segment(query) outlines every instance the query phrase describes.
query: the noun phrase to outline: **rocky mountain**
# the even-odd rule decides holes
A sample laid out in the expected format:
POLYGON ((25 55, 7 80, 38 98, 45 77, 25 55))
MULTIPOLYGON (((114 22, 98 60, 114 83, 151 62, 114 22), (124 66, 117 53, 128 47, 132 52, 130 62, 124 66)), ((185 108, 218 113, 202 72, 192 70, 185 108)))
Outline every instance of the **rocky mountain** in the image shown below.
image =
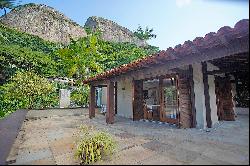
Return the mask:
MULTIPOLYGON (((78 38, 87 36, 87 35, 83 27, 74 22, 63 14, 59 12, 51 7, 45 5, 39 4, 35 4, 31 3, 17 7, 9 12, 4 16, 0 17, 0 22, 8 27, 17 29, 17 30, 41 37, 43 39, 48 41, 60 43, 65 44, 69 43, 70 38, 76 39, 78 38)), ((102 32, 101 36, 103 40, 115 42, 127 42, 136 44, 138 46, 145 46, 147 45, 146 41, 142 40, 135 36, 133 32, 126 28, 121 26, 114 22, 110 20, 99 17, 93 16, 88 18, 86 22, 84 27, 94 30, 98 29, 102 32)))
POLYGON ((4 16, 0 17, 0 22, 9 27, 11 27, 30 34, 39 36, 45 40, 66 44, 70 42, 70 38, 77 39, 75 38, 83 37, 87 35, 83 27, 74 22, 61 13, 50 7, 45 5, 35 4, 27 4, 22 6, 17 7, 10 12, 4 16))
POLYGON ((145 46, 147 45, 146 41, 142 40, 135 36, 133 32, 126 28, 121 26, 114 22, 110 20, 100 17, 92 16, 93 17, 89 17, 86 22, 84 27, 87 28, 93 29, 94 30, 99 29, 102 33, 102 39, 107 40, 105 41, 122 42, 127 42, 136 44, 138 46, 145 46))

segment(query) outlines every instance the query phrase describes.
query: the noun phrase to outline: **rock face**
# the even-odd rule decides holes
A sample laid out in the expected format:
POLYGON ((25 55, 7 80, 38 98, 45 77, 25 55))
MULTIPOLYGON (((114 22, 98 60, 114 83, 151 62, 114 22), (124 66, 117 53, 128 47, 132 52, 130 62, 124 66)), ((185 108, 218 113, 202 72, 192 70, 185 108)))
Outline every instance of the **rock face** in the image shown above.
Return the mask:
POLYGON ((87 35, 83 27, 82 27, 65 16, 54 9, 45 5, 27 4, 14 9, 9 13, 4 16, 0 17, 0 21, 7 26, 18 29, 18 30, 29 33, 29 34, 36 35, 48 41, 57 42, 65 44, 69 43, 70 38, 76 39, 80 37, 84 37, 87 35))
POLYGON ((117 42, 127 42, 136 44, 138 46, 145 46, 147 45, 146 41, 142 40, 137 37, 128 29, 119 25, 111 20, 105 19, 101 17, 99 17, 93 16, 88 18, 84 26, 93 30, 99 29, 102 33, 102 36, 101 36, 103 40, 117 42))

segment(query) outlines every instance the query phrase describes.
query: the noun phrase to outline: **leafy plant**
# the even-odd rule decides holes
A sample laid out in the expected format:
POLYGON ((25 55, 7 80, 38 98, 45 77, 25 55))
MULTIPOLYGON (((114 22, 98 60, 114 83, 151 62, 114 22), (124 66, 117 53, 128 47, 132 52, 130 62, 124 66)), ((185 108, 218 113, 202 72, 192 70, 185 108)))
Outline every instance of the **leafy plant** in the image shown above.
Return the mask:
POLYGON ((6 115, 17 110, 18 109, 37 109, 49 107, 58 103, 58 95, 56 94, 54 86, 44 78, 41 77, 34 73, 30 72, 17 72, 11 80, 7 83, 2 86, 0 86, 0 105, 1 117, 6 115))
MULTIPOLYGON (((0 73, 3 77, 4 80, 6 80, 12 76, 13 76, 16 71, 20 70, 33 71, 44 76, 49 77, 57 75, 57 66, 55 61, 49 56, 41 52, 32 51, 31 49, 27 48, 22 48, 18 46, 14 45, 9 46, 7 45, 1 45, 0 50, 0 69, 1 69, 0 73)), ((0 79, 0 82, 5 82, 0 79)))
POLYGON ((64 76, 72 77, 78 80, 82 80, 83 79, 87 77, 85 76, 92 76, 103 71, 102 68, 102 64, 98 63, 97 59, 100 58, 100 54, 98 52, 98 36, 94 34, 89 34, 87 37, 80 39, 76 41, 72 40, 70 45, 64 48, 59 50, 58 53, 60 60, 60 67, 58 68, 63 69, 59 72, 66 75, 64 76))
POLYGON ((143 47, 139 47, 134 44, 128 43, 118 43, 100 40, 100 31, 92 32, 90 30, 88 36, 75 41, 73 39, 70 45, 58 51, 58 54, 60 66, 60 73, 66 75, 64 76, 72 77, 78 80, 81 80, 91 76, 94 76, 99 73, 119 66, 123 64, 126 64, 143 57, 157 52, 160 48, 152 46, 143 47))
POLYGON ((0 45, 1 43, 0 52, 0 84, 2 84, 8 79, 13 76, 15 72, 19 70, 34 71, 39 74, 46 77, 52 77, 58 75, 57 63, 58 57, 53 52, 62 46, 48 42, 36 36, 30 35, 5 26, 0 23, 0 45))
POLYGON ((75 154, 76 157, 80 159, 82 164, 90 164, 102 159, 108 156, 113 154, 115 150, 117 145, 116 141, 112 138, 112 136, 105 132, 96 131, 95 132, 93 127, 91 127, 84 125, 86 126, 81 126, 81 133, 82 133, 80 142, 77 145, 77 150, 75 154))
POLYGON ((80 86, 76 88, 76 89, 71 92, 71 98, 70 96, 71 101, 79 106, 87 105, 89 100, 89 86, 85 85, 86 86, 80 86))
POLYGON ((24 47, 29 48, 33 51, 37 51, 42 52, 48 54, 54 54, 52 53, 62 47, 62 45, 58 44, 43 40, 43 39, 37 36, 32 35, 24 32, 21 32, 13 28, 10 28, 0 23, 0 42, 1 44, 12 45, 17 45, 21 47, 24 47))
POLYGON ((134 30, 134 33, 139 39, 144 40, 148 40, 152 38, 156 38, 156 36, 157 35, 153 34, 153 28, 151 29, 150 30, 147 26, 144 31, 140 25, 139 26, 135 32, 134 30))

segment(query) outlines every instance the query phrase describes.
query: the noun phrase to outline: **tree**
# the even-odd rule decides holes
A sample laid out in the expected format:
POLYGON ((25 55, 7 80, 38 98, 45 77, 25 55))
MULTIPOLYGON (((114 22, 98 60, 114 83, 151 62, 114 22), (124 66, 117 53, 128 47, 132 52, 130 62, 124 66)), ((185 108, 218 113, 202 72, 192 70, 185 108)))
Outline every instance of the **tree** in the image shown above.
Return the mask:
POLYGON ((143 40, 148 40, 152 38, 156 38, 156 36, 157 35, 153 34, 153 28, 151 29, 147 28, 149 27, 147 26, 144 31, 140 25, 139 26, 135 32, 134 30, 134 34, 140 39, 143 40))
POLYGON ((98 63, 98 59, 100 59, 101 54, 99 53, 98 48, 99 48, 98 43, 98 35, 94 34, 90 34, 86 37, 80 39, 76 41, 72 40, 70 45, 62 49, 58 50, 58 54, 60 58, 59 72, 63 75, 68 77, 72 77, 77 80, 77 82, 82 80, 88 77, 89 76, 94 76, 94 75, 103 71, 103 65, 98 63))
POLYGON ((5 14, 3 15, 6 15, 6 8, 11 9, 13 9, 15 6, 14 2, 16 1, 14 0, 0 0, 0 8, 2 11, 3 9, 5 14))

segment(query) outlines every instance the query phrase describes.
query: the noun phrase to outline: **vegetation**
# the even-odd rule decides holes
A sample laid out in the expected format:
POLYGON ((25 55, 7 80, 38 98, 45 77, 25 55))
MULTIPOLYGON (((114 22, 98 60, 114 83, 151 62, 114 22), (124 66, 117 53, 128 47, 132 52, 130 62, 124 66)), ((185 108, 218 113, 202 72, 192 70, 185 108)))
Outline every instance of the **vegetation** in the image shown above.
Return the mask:
POLYGON ((54 53, 54 52, 63 46, 56 44, 48 42, 36 36, 30 35, 26 33, 20 32, 14 29, 9 28, 5 26, 0 23, 0 42, 1 46, 0 51, 0 85, 2 84, 12 76, 16 73, 15 72, 21 69, 26 70, 31 70, 45 77, 52 77, 58 75, 56 59, 57 61, 58 59, 54 53))
POLYGON ((47 54, 51 54, 55 51, 62 47, 64 47, 59 44, 57 44, 47 41, 46 41, 37 36, 31 35, 24 32, 21 32, 17 30, 10 28, 7 27, 0 23, 0 42, 1 44, 12 45, 19 45, 17 46, 29 48, 33 51, 37 51, 42 52, 47 54))
POLYGON ((90 164, 102 159, 105 157, 106 157, 113 154, 115 150, 117 145, 116 141, 112 138, 112 136, 107 133, 98 131, 93 131, 93 127, 83 126, 81 126, 81 131, 82 129, 81 135, 82 133, 81 139, 78 144, 76 154, 75 152, 76 157, 80 159, 82 164, 90 164))
POLYGON ((147 26, 144 31, 140 25, 135 32, 134 30, 134 33, 139 39, 144 40, 148 40, 154 38, 156 38, 156 36, 157 35, 153 34, 153 29, 149 29, 147 26))
POLYGON ((85 85, 86 86, 79 86, 74 90, 71 92, 70 100, 75 104, 79 106, 85 106, 89 101, 89 86, 85 85))
POLYGON ((58 97, 56 93, 55 89, 52 83, 50 83, 47 79, 43 78, 36 74, 31 72, 22 72, 18 71, 11 80, 2 86, 0 88, 0 117, 6 116, 7 115, 13 112, 18 109, 22 109, 26 108, 30 109, 34 109, 50 107, 54 106, 58 104, 58 97))
POLYGON ((72 41, 69 46, 59 50, 58 54, 60 58, 60 70, 61 68, 60 75, 72 77, 78 80, 81 80, 91 76, 93 76, 99 73, 119 66, 123 64, 126 64, 143 57, 157 52, 160 48, 152 46, 143 47, 145 48, 138 47, 134 44, 128 43, 116 43, 112 42, 104 41, 100 39, 100 32, 92 32, 94 33, 89 33, 89 35, 76 41, 72 41))
POLYGON ((17 45, 8 45, 2 44, 0 48, 0 73, 2 76, 2 80, 0 77, 0 83, 4 83, 5 82, 3 81, 8 79, 15 74, 16 71, 20 70, 33 71, 40 75, 44 76, 45 77, 49 77, 56 76, 57 74, 57 65, 55 61, 49 55, 42 53, 44 52, 33 51, 29 48, 21 47, 17 45))
POLYGON ((14 8, 15 4, 14 5, 15 0, 0 0, 0 10, 4 10, 6 16, 6 8, 10 9, 14 8))
MULTIPOLYGON (((142 47, 138 47, 134 44, 126 43, 116 43, 104 41, 100 39, 100 32, 94 32, 88 31, 88 36, 77 40, 72 40, 70 44, 66 46, 61 45, 45 41, 41 38, 6 27, 0 23, 0 90, 1 88, 0 97, 1 98, 0 105, 0 118, 17 109, 24 108, 40 108, 51 107, 57 105, 58 95, 59 95, 58 90, 61 85, 57 84, 53 84, 53 90, 48 93, 45 89, 41 89, 46 95, 40 92, 38 93, 34 87, 21 87, 25 84, 18 85, 24 82, 29 86, 37 86, 38 81, 32 80, 38 77, 42 79, 48 78, 65 77, 74 78, 76 84, 71 97, 73 103, 82 106, 88 104, 88 94, 89 86, 82 86, 82 80, 99 73, 130 62, 142 57, 155 53, 159 50, 157 47, 152 46, 142 47), (31 89, 34 93, 31 99, 28 92, 22 93, 21 98, 17 92, 22 89, 31 89), (35 81, 34 85, 29 85, 29 82, 25 82, 24 78, 35 81), (15 86, 20 87, 21 89, 13 90, 15 86)), ((45 85, 51 84, 48 81, 45 85)))

